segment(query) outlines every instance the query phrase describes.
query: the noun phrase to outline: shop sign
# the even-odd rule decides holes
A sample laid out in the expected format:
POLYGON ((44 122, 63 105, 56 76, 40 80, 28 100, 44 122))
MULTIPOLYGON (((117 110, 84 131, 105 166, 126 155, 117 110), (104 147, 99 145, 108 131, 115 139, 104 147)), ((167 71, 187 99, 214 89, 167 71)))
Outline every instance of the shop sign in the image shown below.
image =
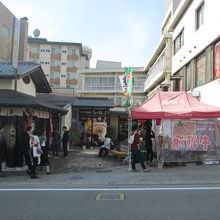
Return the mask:
POLYGON ((220 77, 220 42, 215 45, 214 54, 214 67, 215 77, 220 77))
POLYGON ((38 118, 49 118, 49 112, 42 111, 38 110, 31 109, 27 109, 25 112, 25 114, 28 116, 32 116, 30 117, 36 116, 38 118))
POLYGON ((105 137, 107 130, 107 123, 105 122, 94 122, 93 125, 93 132, 95 133, 100 137, 105 137))
POLYGON ((199 85, 205 82, 205 77, 206 69, 205 64, 206 66, 206 59, 204 55, 202 55, 198 58, 197 63, 197 85, 199 85))
POLYGON ((7 116, 7 108, 5 107, 0 107, 0 116, 7 116))
POLYGON ((216 121, 212 120, 208 120, 186 121, 182 121, 174 120, 172 124, 172 130, 173 132, 171 140, 171 150, 174 151, 215 151, 216 149, 216 133, 220 129, 215 125, 217 125, 216 121))
POLYGON ((23 108, 9 107, 0 107, 0 116, 23 116, 23 108))

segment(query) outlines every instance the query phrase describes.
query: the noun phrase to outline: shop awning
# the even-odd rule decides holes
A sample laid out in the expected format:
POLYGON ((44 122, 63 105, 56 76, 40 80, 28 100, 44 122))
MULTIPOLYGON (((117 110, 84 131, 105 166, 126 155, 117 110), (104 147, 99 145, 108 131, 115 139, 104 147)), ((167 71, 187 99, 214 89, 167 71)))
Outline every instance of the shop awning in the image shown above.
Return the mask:
POLYGON ((203 103, 199 101, 195 98, 185 92, 158 92, 144 103, 132 110, 132 119, 175 119, 210 118, 220 118, 220 108, 208 105, 203 103))
POLYGON ((16 92, 12 90, 1 90, 0 93, 0 107, 13 107, 32 108, 36 108, 40 110, 44 110, 52 112, 56 112, 62 114, 66 114, 66 111, 59 107, 50 103, 45 102, 45 101, 40 98, 38 98, 31 96, 18 92, 16 92))
POLYGON ((114 106, 113 100, 112 100, 108 98, 101 98, 85 97, 75 97, 75 98, 72 105, 75 107, 86 107, 93 108, 91 107, 98 108, 113 108, 114 106))

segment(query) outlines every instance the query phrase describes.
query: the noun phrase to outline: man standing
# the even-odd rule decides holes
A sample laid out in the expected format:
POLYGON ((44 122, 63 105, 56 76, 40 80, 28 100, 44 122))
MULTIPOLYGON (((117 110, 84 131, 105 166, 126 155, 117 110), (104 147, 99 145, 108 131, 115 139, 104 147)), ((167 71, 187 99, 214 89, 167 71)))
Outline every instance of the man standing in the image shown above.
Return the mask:
POLYGON ((142 167, 144 172, 148 172, 151 170, 147 168, 146 169, 144 162, 143 155, 142 157, 139 144, 140 140, 140 132, 137 125, 134 125, 132 129, 133 131, 134 139, 132 144, 131 142, 131 150, 133 158, 132 163, 132 172, 138 172, 140 171, 136 169, 135 164, 139 161, 142 167))
POLYGON ((5 177, 5 174, 2 173, 2 163, 3 159, 7 158, 6 157, 7 147, 7 143, 4 136, 3 135, 3 128, 4 127, 0 126, 0 177, 5 177))
POLYGON ((63 131, 64 131, 62 139, 63 150, 64 154, 63 155, 64 157, 68 156, 68 153, 67 146, 69 142, 69 131, 68 131, 66 126, 63 126, 63 131))

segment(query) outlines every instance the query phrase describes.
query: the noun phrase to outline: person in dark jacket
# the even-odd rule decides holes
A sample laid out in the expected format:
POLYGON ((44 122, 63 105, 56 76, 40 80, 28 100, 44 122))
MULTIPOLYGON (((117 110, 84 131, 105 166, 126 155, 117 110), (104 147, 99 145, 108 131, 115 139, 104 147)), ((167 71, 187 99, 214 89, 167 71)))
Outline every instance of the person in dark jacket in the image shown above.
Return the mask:
POLYGON ((0 177, 4 177, 7 176, 3 173, 2 172, 2 162, 5 158, 6 160, 7 148, 7 143, 5 137, 3 135, 3 126, 0 126, 0 177))
POLYGON ((46 175, 50 175, 51 174, 50 171, 49 166, 50 162, 49 164, 48 151, 48 144, 47 140, 46 131, 47 130, 43 129, 42 130, 39 137, 41 149, 44 152, 41 155, 41 166, 45 166, 46 170, 46 175))
POLYGON ((28 169, 27 173, 30 174, 30 177, 35 179, 39 177, 36 174, 36 167, 33 162, 33 159, 30 146, 30 137, 32 133, 32 127, 30 126, 28 126, 25 133, 24 132, 23 139, 24 146, 23 148, 23 152, 25 159, 27 167, 28 165, 28 169))
POLYGON ((69 142, 69 131, 68 131, 66 126, 63 126, 63 131, 64 131, 62 139, 63 152, 64 154, 63 155, 64 157, 68 156, 68 153, 67 146, 69 142))
POLYGON ((133 159, 132 162, 132 172, 139 172, 139 170, 137 170, 135 164, 139 161, 142 167, 143 171, 144 172, 148 172, 151 170, 147 168, 146 167, 144 163, 144 160, 141 153, 140 148, 139 141, 140 143, 140 130, 137 125, 133 125, 132 129, 133 131, 134 139, 132 143, 131 144, 131 151, 133 159))
POLYGON ((152 145, 153 147, 152 140, 151 138, 155 138, 155 135, 151 128, 152 126, 151 121, 146 121, 145 126, 145 135, 144 140, 145 138, 145 145, 147 153, 146 154, 146 160, 147 164, 148 164, 152 165, 153 159, 153 152, 152 145))
POLYGON ((60 138, 61 140, 60 135, 56 129, 52 134, 52 143, 51 143, 53 151, 53 157, 55 157, 55 159, 58 159, 58 153, 60 146, 60 141, 61 143, 60 138))

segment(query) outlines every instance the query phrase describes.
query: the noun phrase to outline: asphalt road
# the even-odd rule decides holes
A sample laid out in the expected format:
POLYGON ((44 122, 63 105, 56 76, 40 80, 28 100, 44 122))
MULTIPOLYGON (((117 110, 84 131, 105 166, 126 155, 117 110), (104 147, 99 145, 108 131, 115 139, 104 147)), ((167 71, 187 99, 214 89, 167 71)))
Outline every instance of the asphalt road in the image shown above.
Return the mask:
POLYGON ((220 188, 218 189, 206 188, 208 189, 186 190, 173 190, 161 189, 160 191, 153 189, 129 191, 125 189, 114 191, 114 189, 107 191, 96 189, 92 191, 71 191, 73 190, 65 191, 31 191, 0 191, 0 220, 7 220, 78 220, 131 220, 137 220, 141 219, 146 220, 150 219, 177 220, 187 219, 188 220, 219 219, 220 213, 219 203, 220 199, 220 188), (109 194, 117 194, 124 193, 124 200, 96 200, 98 193, 109 194))

